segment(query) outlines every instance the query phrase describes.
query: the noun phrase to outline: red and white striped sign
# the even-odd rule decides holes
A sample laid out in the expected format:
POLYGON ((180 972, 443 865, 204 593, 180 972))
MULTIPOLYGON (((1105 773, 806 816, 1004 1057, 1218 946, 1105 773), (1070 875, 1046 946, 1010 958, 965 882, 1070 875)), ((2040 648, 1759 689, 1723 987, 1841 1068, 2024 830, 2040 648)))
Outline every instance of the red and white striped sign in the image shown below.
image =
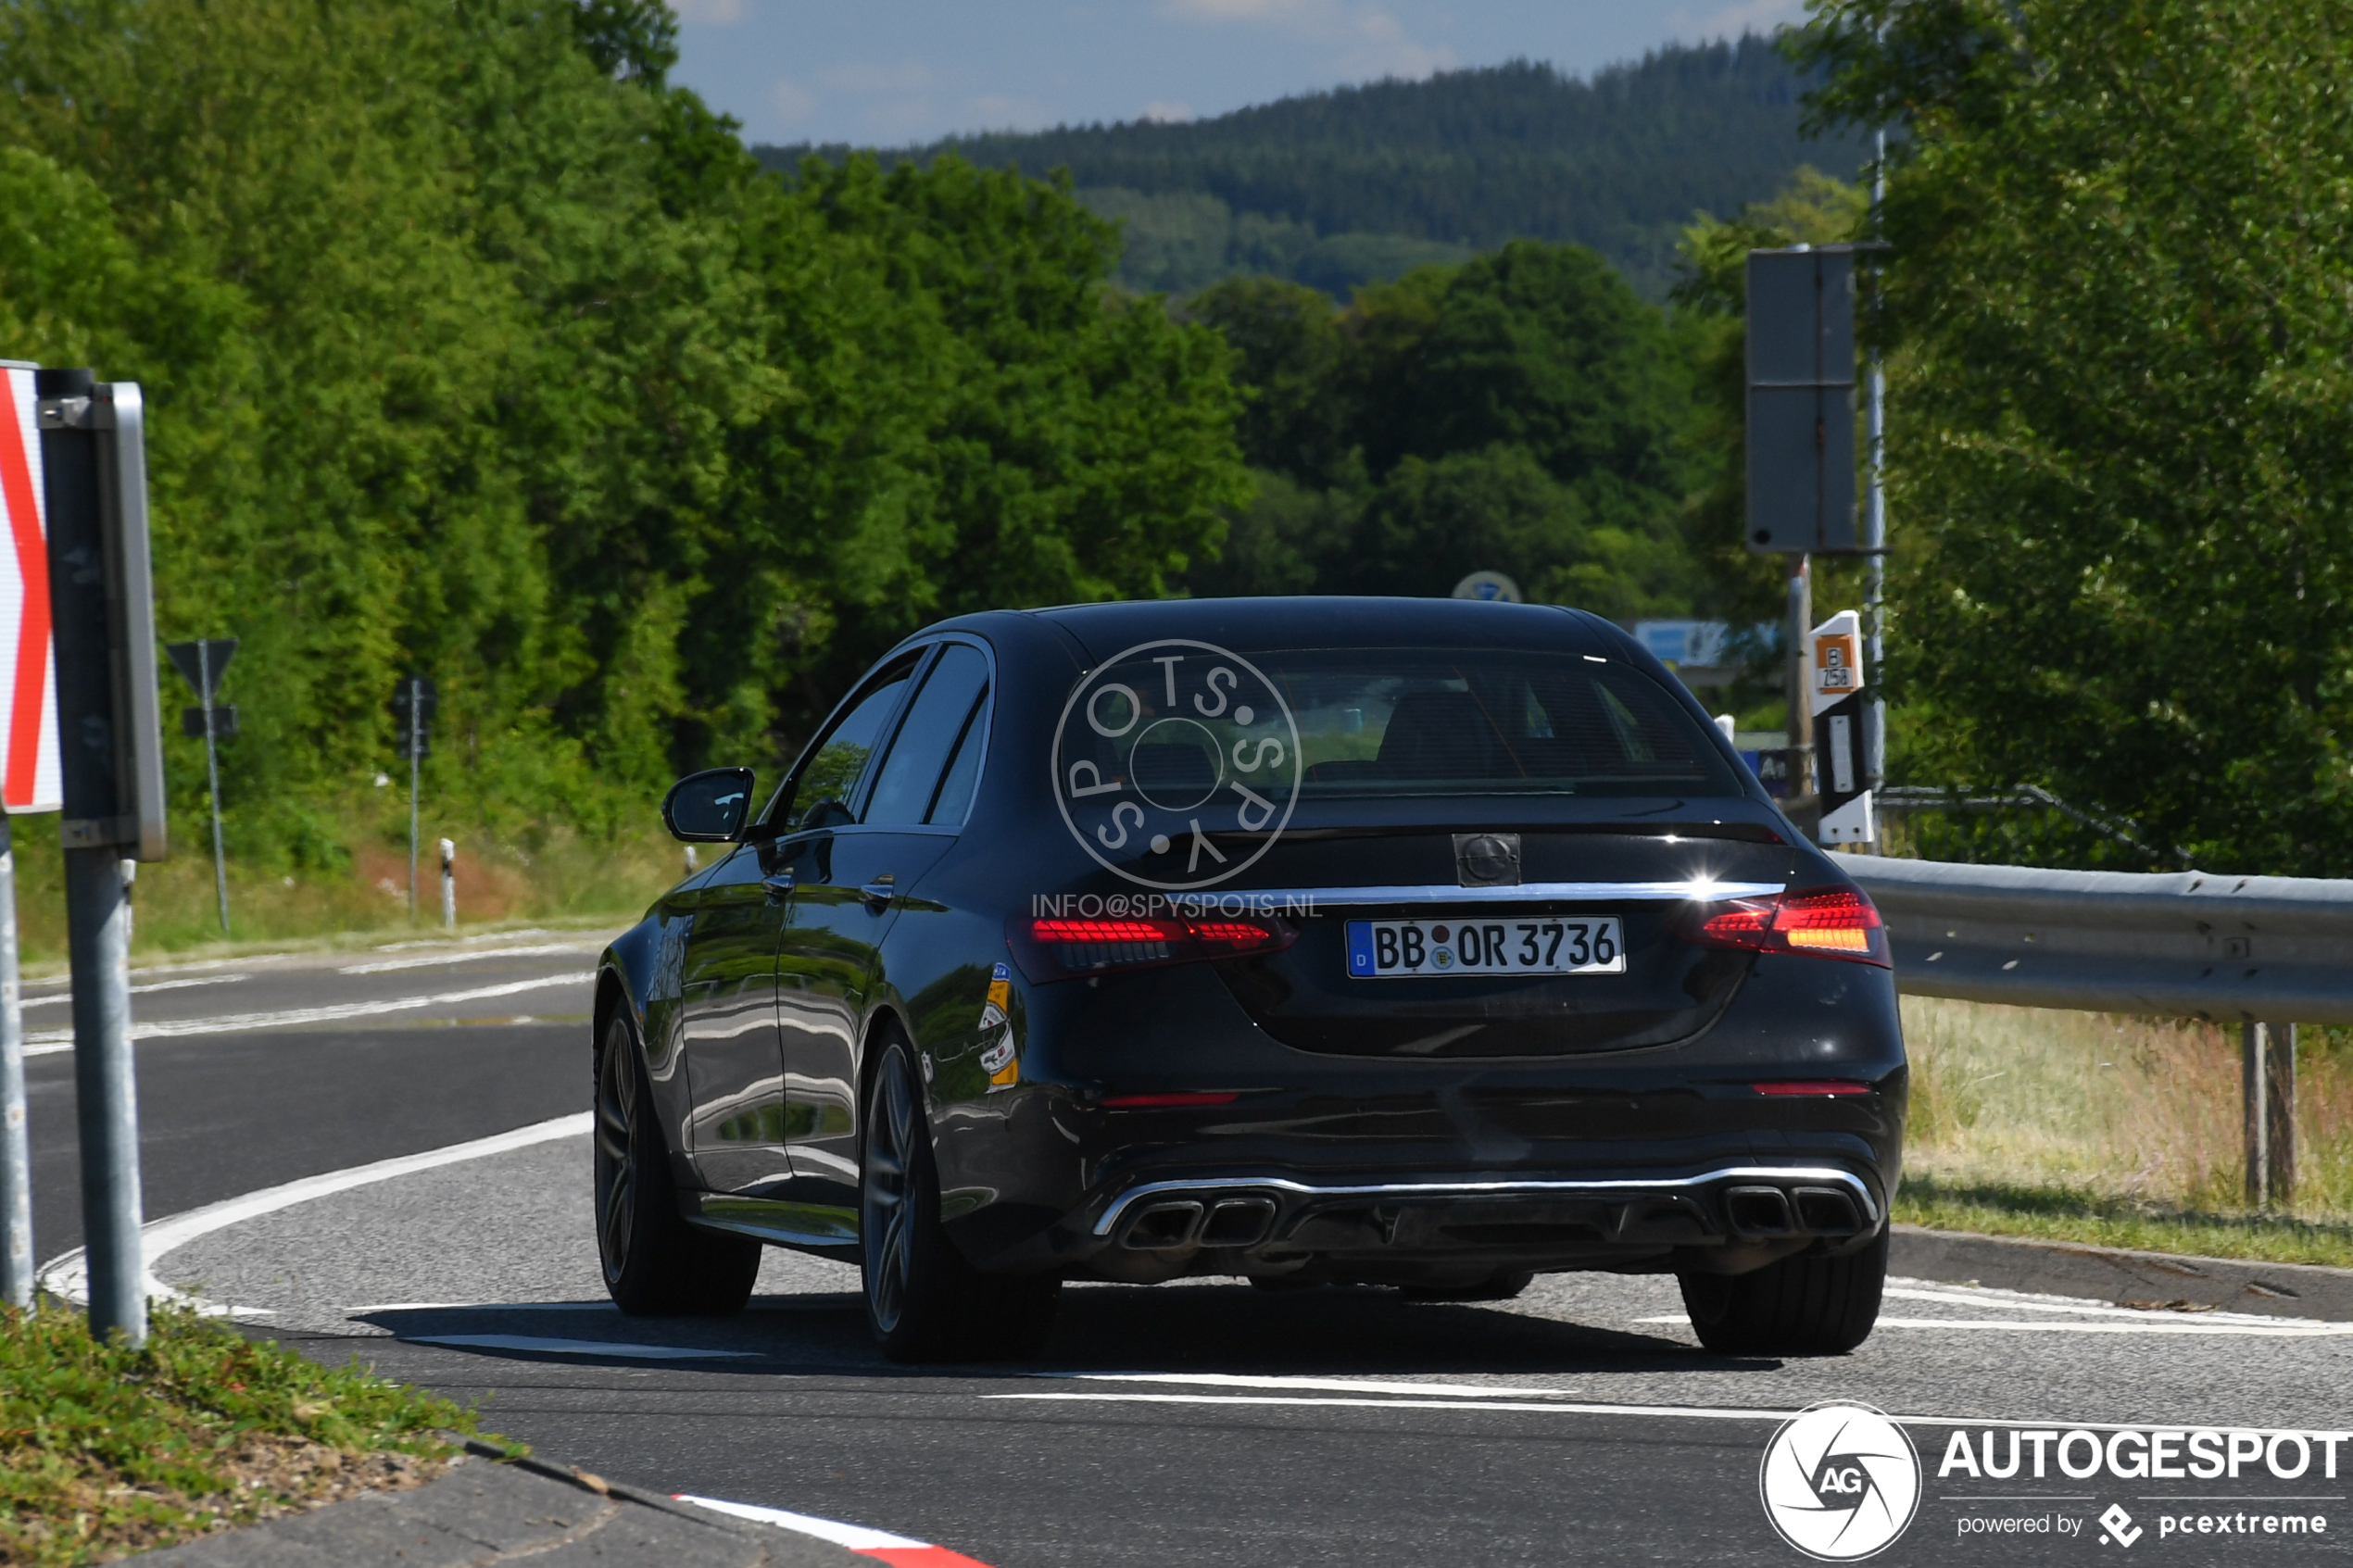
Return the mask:
POLYGON ((44 484, 33 370, 13 368, 0 372, 0 512, 4 512, 7 542, 0 550, 0 803, 9 813, 59 810, 62 800, 44 484))

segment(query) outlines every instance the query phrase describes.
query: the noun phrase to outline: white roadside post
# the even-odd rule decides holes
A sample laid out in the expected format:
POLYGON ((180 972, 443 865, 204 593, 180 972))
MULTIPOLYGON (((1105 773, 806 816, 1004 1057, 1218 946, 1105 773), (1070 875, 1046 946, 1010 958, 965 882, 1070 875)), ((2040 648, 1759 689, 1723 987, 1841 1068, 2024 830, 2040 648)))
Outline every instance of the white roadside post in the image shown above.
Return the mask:
POLYGON ((454 840, 443 838, 438 841, 441 873, 441 901, 442 923, 445 929, 455 930, 457 923, 454 867, 455 848, 454 840))
POLYGON ((21 1310, 32 1305, 34 1275, 18 922, 11 827, 15 814, 58 811, 62 806, 47 546, 47 521, 33 366, 7 362, 0 371, 0 508, 12 548, 0 552, 0 802, 6 809, 0 817, 0 1300, 21 1310))

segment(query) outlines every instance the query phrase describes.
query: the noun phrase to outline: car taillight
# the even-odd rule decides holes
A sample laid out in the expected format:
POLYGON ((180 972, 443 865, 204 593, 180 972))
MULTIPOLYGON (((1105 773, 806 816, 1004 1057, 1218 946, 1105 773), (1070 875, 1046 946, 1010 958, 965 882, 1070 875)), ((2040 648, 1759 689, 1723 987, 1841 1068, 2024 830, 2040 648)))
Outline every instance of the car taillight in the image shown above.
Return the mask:
POLYGON ((1278 950, 1296 941, 1296 929, 1281 920, 1239 919, 1229 916, 1076 917, 1016 917, 1008 923, 1011 945, 1026 975, 1040 982, 1110 970, 1209 960, 1278 950))
POLYGON ((1687 935, 1698 944, 1768 952, 1788 952, 1831 958, 1892 967, 1881 918, 1867 895, 1854 887, 1834 887, 1731 900, 1702 908, 1687 935))

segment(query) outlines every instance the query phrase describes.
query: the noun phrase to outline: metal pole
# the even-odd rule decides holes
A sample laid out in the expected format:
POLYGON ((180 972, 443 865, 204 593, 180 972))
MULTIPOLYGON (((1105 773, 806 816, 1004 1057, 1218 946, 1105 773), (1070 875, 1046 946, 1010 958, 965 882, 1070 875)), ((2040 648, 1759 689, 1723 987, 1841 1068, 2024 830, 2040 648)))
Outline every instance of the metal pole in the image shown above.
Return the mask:
POLYGON ((94 1336, 117 1332, 132 1348, 145 1346, 147 1327, 142 1236, 142 1205, 133 1057, 129 1033, 129 902, 115 846, 65 850, 81 1162, 89 1285, 89 1322, 94 1336))
MULTIPOLYGON (((1866 430, 1868 462, 1865 521, 1866 565, 1865 662, 1872 690, 1868 705, 1865 771, 1868 784, 1877 786, 1885 774, 1885 703, 1880 690, 1883 666, 1885 512, 1882 482, 1884 423, 1884 372, 1875 340, 1869 357, 1867 386, 1866 430)), ((1884 197, 1885 132, 1877 132, 1871 205, 1872 238, 1880 238, 1881 207, 1884 197)))
POLYGON ((21 1310, 32 1305, 34 1274, 18 924, 10 820, 0 813, 0 1222, 5 1222, 5 1236, 0 1237, 0 1299, 21 1310))
POLYGON ((2251 1022, 2242 1025, 2242 1060, 2246 1201, 2251 1210, 2269 1207, 2269 1135, 2271 1119, 2268 1113, 2267 1024, 2251 1022))
POLYGON ((441 873, 442 922, 445 929, 454 930, 457 924, 454 866, 455 845, 453 841, 444 838, 439 841, 441 873))
POLYGON ((204 719, 211 811, 212 841, 216 870, 216 887, 220 928, 224 939, 231 935, 217 759, 217 741, 211 675, 208 667, 209 639, 199 638, 197 644, 202 709, 204 719))
POLYGON ((1802 553, 1794 555, 1787 588, 1788 637, 1789 641, 1788 681, 1790 793, 1793 800, 1815 795, 1812 768, 1813 731, 1806 665, 1808 634, 1812 621, 1809 557, 1802 553))
POLYGON ((419 819, 420 736, 421 731, 421 680, 412 676, 409 683, 409 759, 411 765, 409 848, 409 913, 413 925, 417 918, 419 819))
POLYGON ((2296 1198, 2296 1024, 2274 1022, 2267 1027, 2266 1180, 2268 1206, 2284 1211, 2294 1209, 2296 1198))

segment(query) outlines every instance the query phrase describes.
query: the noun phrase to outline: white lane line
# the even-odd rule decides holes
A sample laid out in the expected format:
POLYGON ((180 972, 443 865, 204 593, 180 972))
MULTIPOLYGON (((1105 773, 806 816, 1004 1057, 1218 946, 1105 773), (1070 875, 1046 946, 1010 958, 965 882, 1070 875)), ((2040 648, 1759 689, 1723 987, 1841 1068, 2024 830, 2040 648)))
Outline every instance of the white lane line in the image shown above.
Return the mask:
POLYGON ((1553 1388, 1305 1376, 1151 1373, 1046 1373, 1028 1374, 1043 1378, 1249 1389, 1366 1393, 1475 1399, 1554 1398, 1567 1391, 1553 1388))
MULTIPOLYGON (((2207 1336, 2298 1338, 2321 1338, 2353 1336, 2353 1324, 2293 1321, 2276 1323, 2217 1323, 2203 1318, 2133 1323, 1894 1318, 1882 1316, 1877 1320, 1877 1328, 2095 1335, 2207 1336)), ((1681 1313, 1632 1319, 1638 1324, 1688 1324, 1688 1317, 1681 1313)))
MULTIPOLYGON (((282 1011, 223 1015, 188 1020, 133 1022, 129 1032, 132 1039, 167 1038, 342 1021, 507 996, 557 985, 587 984, 596 978, 592 971, 569 972, 455 992, 338 1004, 282 1011)), ((72 1048, 71 1030, 46 1031, 27 1035, 26 1057, 50 1054, 72 1048)))
MULTIPOLYGON (((589 1133, 594 1113, 583 1111, 483 1138, 296 1180, 149 1223, 142 1228, 142 1240, 150 1296, 177 1294, 153 1278, 154 1266, 169 1252, 198 1237, 253 1218, 327 1196, 414 1173, 589 1133)), ((83 1248, 75 1248, 44 1264, 39 1275, 40 1287, 78 1305, 87 1304, 87 1264, 83 1248)))
POLYGON ((545 928, 526 928, 518 930, 455 939, 436 939, 391 943, 376 945, 370 949, 378 952, 391 952, 439 947, 444 948, 466 947, 486 943, 518 940, 528 937, 546 937, 556 934, 545 928))
POLYGON ((924 1549, 930 1544, 871 1528, 780 1510, 686 1494, 673 1494, 674 1499, 738 1518, 771 1524, 815 1537, 853 1551, 870 1551, 881 1549, 924 1549))
POLYGON ((686 1347, 494 1334, 401 1336, 402 1342, 469 1348, 499 1349, 537 1353, 639 1360, 698 1360, 740 1358, 758 1359, 760 1351, 711 1349, 686 1347))
POLYGON ((987 1564, 946 1548, 865 1527, 786 1511, 685 1494, 673 1494, 673 1499, 718 1512, 791 1530, 831 1542, 857 1554, 872 1556, 904 1568, 988 1568, 987 1564))
MULTIPOLYGON (((1221 1406, 1499 1411, 1559 1414, 1781 1423, 1802 1413, 1794 1410, 1490 1399, 1339 1399, 1304 1396, 1119 1393, 1088 1391, 988 1394, 976 1396, 982 1399, 1056 1402, 1166 1404, 1221 1406)), ((2099 1432, 2146 1431, 2158 1424, 2084 1421, 2067 1418, 2029 1419, 1904 1413, 1889 1417, 1899 1424, 1978 1429, 2078 1429, 2099 1432)), ((2232 1425, 2226 1423, 2173 1422, 2183 1429, 2249 1432, 2267 1436, 2282 1431, 2300 1431, 2308 1435, 2332 1431, 2324 1428, 2278 1429, 2232 1425)))
MULTIPOLYGON (((249 972, 226 975, 164 981, 129 986, 129 994, 135 996, 157 992, 238 983, 251 979, 249 972)), ((30 1008, 66 1002, 71 1000, 69 992, 56 995, 27 998, 21 1004, 21 1008, 30 1008)))
POLYGON ((454 1310, 532 1312, 587 1311, 615 1313, 618 1310, 610 1301, 592 1302, 544 1302, 472 1301, 469 1302, 391 1302, 347 1306, 340 1310, 348 1314, 397 1311, 454 1310))
POLYGON ((336 974, 359 975, 509 958, 593 953, 601 951, 603 944, 577 942, 535 945, 506 948, 480 949, 364 963, 338 968, 336 974))
MULTIPOLYGON (((1980 1308, 2109 1318, 2162 1323, 2177 1321, 2183 1316, 2177 1310, 2157 1307, 2133 1308, 2024 1297, 1993 1296, 1962 1291, 1888 1287, 1881 1293, 1888 1298, 1949 1303, 1980 1308)), ((2331 1326, 2328 1321, 2207 1310, 2195 1314, 2196 1322, 2278 1326, 2284 1324, 2320 1328, 2331 1326)))
POLYGON ((1470 1410, 1605 1415, 1667 1416, 1758 1422, 1789 1420, 1801 1412, 1793 1410, 1731 1409, 1703 1407, 1662 1407, 1476 1399, 1320 1398, 1304 1396, 1121 1393, 1087 1391, 990 1394, 978 1396, 985 1399, 1037 1401, 1381 1409, 1470 1410))

